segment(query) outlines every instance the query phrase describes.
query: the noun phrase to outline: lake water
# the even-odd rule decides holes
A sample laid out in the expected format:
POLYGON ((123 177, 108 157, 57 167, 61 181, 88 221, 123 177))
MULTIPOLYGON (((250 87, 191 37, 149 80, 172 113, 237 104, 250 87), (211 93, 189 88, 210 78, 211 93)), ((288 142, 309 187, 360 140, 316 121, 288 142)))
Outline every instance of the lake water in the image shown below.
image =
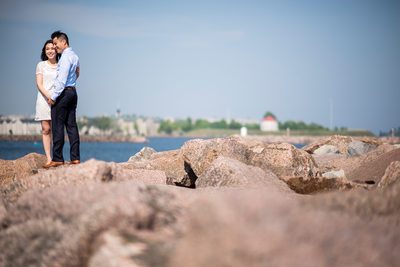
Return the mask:
MULTIPOLYGON (((151 147, 159 152, 163 151, 179 149, 185 142, 193 138, 179 138, 148 138, 149 143, 107 143, 85 142, 80 143, 81 161, 85 161, 92 158, 109 162, 125 162, 132 156, 141 150, 145 146, 151 147)), ((7 141, 0 141, 0 159, 10 160, 14 160, 33 152, 37 153, 44 154, 42 143, 7 141)), ((69 152, 69 142, 65 142, 64 149, 64 160, 70 161, 69 152)), ((296 144, 294 146, 301 147, 304 145, 296 144)))

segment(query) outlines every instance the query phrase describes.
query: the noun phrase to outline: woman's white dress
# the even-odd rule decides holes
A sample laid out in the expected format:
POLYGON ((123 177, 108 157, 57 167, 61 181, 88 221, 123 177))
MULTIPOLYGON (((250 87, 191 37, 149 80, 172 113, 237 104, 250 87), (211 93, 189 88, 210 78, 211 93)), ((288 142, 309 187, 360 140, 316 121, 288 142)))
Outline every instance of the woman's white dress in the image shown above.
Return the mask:
MULTIPOLYGON (((43 86, 46 91, 51 95, 54 89, 54 83, 56 75, 57 66, 52 66, 46 61, 42 61, 37 64, 36 74, 43 74, 43 86)), ((47 98, 38 90, 36 105, 36 110, 35 119, 36 121, 47 120, 51 120, 51 108, 47 101, 47 98)))

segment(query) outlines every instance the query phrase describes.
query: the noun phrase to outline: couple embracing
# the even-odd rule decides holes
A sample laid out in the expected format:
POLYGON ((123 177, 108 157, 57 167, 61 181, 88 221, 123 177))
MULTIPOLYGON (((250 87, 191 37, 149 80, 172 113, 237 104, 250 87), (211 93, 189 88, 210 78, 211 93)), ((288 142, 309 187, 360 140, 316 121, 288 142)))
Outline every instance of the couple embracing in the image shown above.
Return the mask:
POLYGON ((41 57, 42 61, 38 63, 36 70, 36 78, 37 86, 39 90, 36 105, 36 110, 35 121, 41 121, 44 148, 47 159, 47 163, 43 167, 45 168, 56 167, 64 164, 63 152, 64 140, 64 125, 66 128, 70 144, 70 164, 76 164, 80 163, 80 148, 79 133, 76 121, 77 93, 76 92, 76 81, 79 76, 80 65, 78 57, 69 45, 68 37, 64 32, 56 31, 51 36, 51 40, 46 41, 42 50, 41 57), (52 133, 53 141, 53 157, 51 157, 51 137, 50 132, 52 133))

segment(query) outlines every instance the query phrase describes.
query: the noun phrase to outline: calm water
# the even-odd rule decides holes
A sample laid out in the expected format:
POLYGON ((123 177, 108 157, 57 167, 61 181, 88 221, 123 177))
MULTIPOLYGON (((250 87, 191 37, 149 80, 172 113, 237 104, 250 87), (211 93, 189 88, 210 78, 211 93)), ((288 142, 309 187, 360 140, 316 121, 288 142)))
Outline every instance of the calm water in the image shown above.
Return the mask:
MULTIPOLYGON (((93 158, 105 161, 123 162, 128 160, 132 156, 141 150, 145 146, 151 147, 157 151, 162 151, 178 149, 187 141, 192 138, 148 138, 150 143, 107 143, 85 142, 80 143, 81 161, 85 161, 91 158, 93 158)), ((34 152, 44 154, 43 146, 41 142, 36 143, 30 142, 0 141, 0 159, 13 160, 25 156, 26 154, 34 152)), ((65 142, 64 149, 64 160, 70 161, 69 152, 69 142, 65 142)))
MULTIPOLYGON (((80 143, 81 161, 85 161, 91 158, 105 161, 124 162, 128 160, 132 156, 141 150, 145 146, 151 147, 157 151, 162 151, 178 149, 187 141, 193 138, 148 138, 149 143, 106 143, 84 142, 80 143)), ((32 152, 44 154, 43 146, 41 142, 36 143, 30 142, 0 141, 0 159, 10 160, 14 160, 32 152)), ((64 146, 64 160, 70 161, 69 154, 69 144, 67 141, 64 146)), ((302 147, 304 145, 294 144, 298 147, 302 147)))

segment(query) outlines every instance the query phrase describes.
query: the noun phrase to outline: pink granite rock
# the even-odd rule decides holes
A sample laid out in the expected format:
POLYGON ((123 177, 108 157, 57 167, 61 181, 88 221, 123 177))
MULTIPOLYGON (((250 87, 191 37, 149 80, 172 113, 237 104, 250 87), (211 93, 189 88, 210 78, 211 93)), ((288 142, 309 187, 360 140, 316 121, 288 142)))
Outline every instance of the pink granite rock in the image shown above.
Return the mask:
POLYGON ((387 168, 386 168, 384 176, 383 176, 378 185, 378 187, 383 188, 390 185, 400 181, 400 161, 395 161, 391 162, 387 168))
POLYGON ((207 140, 196 139, 186 142, 181 149, 184 160, 190 167, 196 176, 200 176, 211 163, 220 156, 228 157, 242 162, 248 165, 259 167, 265 170, 270 170, 278 176, 317 176, 319 171, 312 158, 308 153, 298 149, 292 145, 283 143, 279 144, 266 144, 259 141, 246 139, 238 137, 231 137, 229 138, 219 138, 207 140))
POLYGON ((174 185, 182 185, 188 187, 190 187, 191 184, 187 175, 182 154, 180 150, 174 150, 162 152, 152 152, 148 149, 134 155, 128 162, 120 163, 120 165, 125 169, 137 169, 160 170, 166 173, 167 179, 167 184, 174 185))
POLYGON ((196 188, 207 187, 220 187, 224 186, 243 187, 263 187, 261 186, 269 187, 273 191, 289 193, 293 193, 292 192, 285 183, 280 180, 275 174, 270 171, 265 171, 258 167, 247 165, 239 161, 221 156, 212 162, 210 166, 200 175, 196 181, 196 188))
POLYGON ((355 166, 355 167, 347 171, 346 176, 349 180, 356 181, 365 181, 374 182, 374 184, 378 184, 381 180, 385 173, 385 171, 392 161, 400 161, 400 148, 389 151, 379 156, 378 157, 360 162, 359 166, 355 166))
POLYGON ((354 170, 361 167, 363 165, 367 166, 371 162, 377 158, 393 150, 397 149, 396 146, 385 144, 379 146, 374 150, 367 153, 359 157, 353 158, 344 158, 343 156, 335 155, 329 155, 317 156, 313 155, 314 159, 315 159, 322 173, 330 171, 340 170, 343 169, 346 177, 354 170))
POLYGON ((325 145, 330 145, 334 146, 338 149, 341 154, 347 155, 348 144, 354 140, 352 137, 346 136, 335 135, 328 137, 307 145, 301 149, 311 154, 313 154, 315 150, 325 145))
POLYGON ((29 154, 16 160, 4 160, 0 159, 0 186, 6 186, 10 183, 16 179, 23 178, 34 174, 38 172, 38 169, 42 168, 42 167, 46 162, 46 156, 41 154, 33 153, 29 154))
POLYGON ((15 179, 15 181, 3 187, 3 198, 8 202, 15 202, 20 195, 26 191, 37 189, 44 189, 59 185, 76 184, 80 184, 90 182, 106 182, 132 180, 137 183, 160 184, 166 184, 166 177, 164 172, 155 170, 128 170, 124 169, 116 163, 112 162, 105 162, 92 159, 78 165, 64 165, 56 168, 44 169, 40 169, 38 173, 33 176, 15 179))

